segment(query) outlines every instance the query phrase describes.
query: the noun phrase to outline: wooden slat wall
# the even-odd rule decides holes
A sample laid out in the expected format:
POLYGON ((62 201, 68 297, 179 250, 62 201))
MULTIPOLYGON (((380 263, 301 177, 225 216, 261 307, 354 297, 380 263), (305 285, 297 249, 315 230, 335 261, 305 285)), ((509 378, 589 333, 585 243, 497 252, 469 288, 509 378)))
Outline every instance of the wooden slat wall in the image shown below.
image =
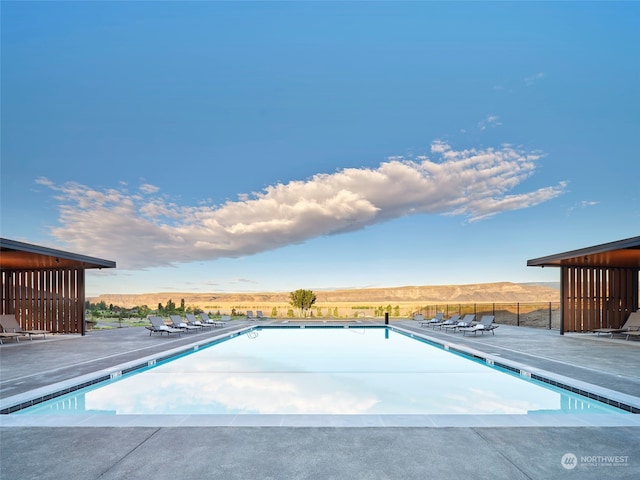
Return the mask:
POLYGON ((629 313, 638 309, 639 270, 634 268, 567 267, 561 267, 562 292, 564 297, 562 300, 563 330, 570 332, 584 332, 591 331, 597 328, 619 328, 625 321, 629 313))
POLYGON ((0 306, 1 314, 13 313, 22 327, 27 330, 32 329, 41 329, 58 333, 84 333, 85 273, 83 269, 70 269, 18 271, 1 271, 2 289, 2 297, 0 306))
MULTIPOLYGON (((595 285, 595 311, 599 313, 602 309, 603 304, 602 299, 602 293, 604 290, 602 287, 602 282, 603 270, 600 268, 594 268, 595 280, 594 279, 595 285)), ((596 313, 595 324, 595 328, 606 328, 603 324, 603 318, 601 315, 598 319, 598 315, 596 313)))

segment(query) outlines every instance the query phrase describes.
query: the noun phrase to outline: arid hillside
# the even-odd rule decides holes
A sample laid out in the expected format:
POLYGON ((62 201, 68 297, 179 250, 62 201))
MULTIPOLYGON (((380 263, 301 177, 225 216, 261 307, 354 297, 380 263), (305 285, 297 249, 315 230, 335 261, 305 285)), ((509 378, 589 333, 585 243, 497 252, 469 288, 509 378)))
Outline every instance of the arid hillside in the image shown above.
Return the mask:
MULTIPOLYGON (((531 302, 559 302, 559 289, 544 285, 502 282, 497 283, 431 286, 414 286, 362 289, 330 290, 316 290, 317 299, 316 306, 326 308, 338 306, 399 304, 404 305, 422 305, 438 303, 531 302)), ((204 293, 170 292, 164 293, 130 294, 105 294, 88 299, 93 303, 103 301, 108 305, 111 304, 128 308, 143 305, 154 308, 160 303, 165 304, 170 299, 177 304, 183 299, 186 305, 197 307, 207 310, 250 309, 285 308, 289 301, 289 292, 239 293, 204 293)))

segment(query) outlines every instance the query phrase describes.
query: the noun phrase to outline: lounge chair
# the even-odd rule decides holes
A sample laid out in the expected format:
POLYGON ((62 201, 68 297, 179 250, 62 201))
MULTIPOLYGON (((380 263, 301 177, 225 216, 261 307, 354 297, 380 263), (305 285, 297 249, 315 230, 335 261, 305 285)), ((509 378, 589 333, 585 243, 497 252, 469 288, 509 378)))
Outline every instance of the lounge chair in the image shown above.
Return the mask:
POLYGON ((146 327, 150 332, 150 336, 154 333, 167 333, 168 337, 172 333, 177 333, 179 337, 183 330, 178 328, 174 328, 169 326, 165 324, 163 319, 158 316, 148 316, 149 319, 152 325, 146 327))
POLYGON ((224 321, 224 317, 221 321, 212 320, 205 312, 199 314, 204 324, 214 326, 224 326, 226 325, 226 321, 224 321))
POLYGON ((19 337, 23 336, 22 334, 9 332, 0 332, 0 344, 4 344, 3 343, 2 339, 6 339, 8 338, 15 339, 18 344, 19 342, 19 337))
POLYGON ((186 332, 199 330, 202 327, 198 327, 190 325, 189 325, 183 321, 180 315, 170 315, 169 317, 172 322, 172 327, 182 329, 188 331, 186 332))
POLYGON ((623 333, 631 331, 640 329, 640 311, 636 311, 631 313, 621 328, 602 328, 594 329, 593 331, 598 337, 601 333, 605 334, 609 334, 612 338, 614 334, 623 333))
POLYGON ((443 325, 440 327, 446 330, 451 329, 456 330, 465 327, 470 327, 473 325, 475 318, 475 314, 466 314, 465 317, 454 324, 443 325))
POLYGON ((458 329, 463 332, 463 337, 468 332, 473 332, 474 336, 475 336, 479 330, 483 334, 489 331, 494 335, 494 330, 500 326, 494 323, 495 316, 491 315, 486 315, 481 318, 480 322, 472 326, 468 327, 462 327, 458 329))
POLYGON ((447 320, 430 324, 433 328, 438 327, 442 328, 442 326, 451 325, 455 325, 460 319, 460 315, 453 315, 447 320))
POLYGON ((261 310, 257 310, 256 312, 256 316, 258 320, 266 320, 266 318, 261 310))
POLYGON ((246 315, 247 320, 256 320, 256 318, 254 316, 253 311, 249 310, 247 310, 246 315))
POLYGON ((46 334, 51 332, 44 330, 24 330, 18 323, 14 314, 2 314, 0 317, 0 323, 1 329, 3 333, 8 333, 20 335, 28 335, 30 340, 32 340, 33 335, 41 335, 46 339, 46 334))
POLYGON ((424 315, 420 314, 414 314, 413 316, 413 320, 417 322, 424 322, 424 315))
POLYGON ((432 318, 428 320, 424 320, 424 318, 421 314, 420 316, 422 316, 422 320, 419 321, 420 325, 422 326, 426 326, 442 322, 443 320, 443 312, 437 312, 435 316, 432 318))
POLYGON ((624 335, 626 335, 626 340, 629 340, 630 337, 639 337, 640 339, 640 330, 635 330, 637 331, 630 331, 624 332, 624 335))
POLYGON ((189 325, 202 328, 206 327, 209 328, 213 327, 215 325, 211 324, 203 323, 196 318, 195 315, 188 313, 185 314, 186 323, 189 325))

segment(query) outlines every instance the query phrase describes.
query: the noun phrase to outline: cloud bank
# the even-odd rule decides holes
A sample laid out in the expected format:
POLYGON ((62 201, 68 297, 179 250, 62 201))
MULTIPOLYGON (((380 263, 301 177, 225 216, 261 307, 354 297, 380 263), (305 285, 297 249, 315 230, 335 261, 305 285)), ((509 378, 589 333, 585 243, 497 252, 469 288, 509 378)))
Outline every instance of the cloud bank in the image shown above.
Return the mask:
POLYGON ((349 168, 330 174, 318 174, 309 179, 270 186, 260 192, 241 196, 239 200, 211 206, 187 206, 174 203, 154 185, 144 184, 131 194, 126 188, 98 190, 73 182, 57 185, 43 177, 36 181, 54 190, 59 210, 59 225, 50 229, 53 237, 80 253, 116 260, 119 268, 137 269, 229 257, 241 257, 297 243, 320 236, 344 233, 403 216, 420 214, 460 215, 471 221, 478 221, 505 211, 527 208, 557 197, 567 187, 564 182, 525 193, 509 193, 534 173, 540 154, 520 150, 507 145, 498 148, 454 150, 447 143, 436 141, 431 147, 432 160, 425 155, 411 159, 393 157, 374 168, 349 168))

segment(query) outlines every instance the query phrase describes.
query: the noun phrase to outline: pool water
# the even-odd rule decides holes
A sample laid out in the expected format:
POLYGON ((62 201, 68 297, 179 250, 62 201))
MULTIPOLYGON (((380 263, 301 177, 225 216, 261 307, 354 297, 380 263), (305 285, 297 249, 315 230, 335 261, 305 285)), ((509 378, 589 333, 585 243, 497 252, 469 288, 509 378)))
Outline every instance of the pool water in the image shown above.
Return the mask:
POLYGON ((215 414, 481 414, 592 413, 627 413, 608 405, 485 364, 386 328, 259 328, 133 373, 20 410, 16 414, 70 414, 81 413, 173 415, 215 414))

